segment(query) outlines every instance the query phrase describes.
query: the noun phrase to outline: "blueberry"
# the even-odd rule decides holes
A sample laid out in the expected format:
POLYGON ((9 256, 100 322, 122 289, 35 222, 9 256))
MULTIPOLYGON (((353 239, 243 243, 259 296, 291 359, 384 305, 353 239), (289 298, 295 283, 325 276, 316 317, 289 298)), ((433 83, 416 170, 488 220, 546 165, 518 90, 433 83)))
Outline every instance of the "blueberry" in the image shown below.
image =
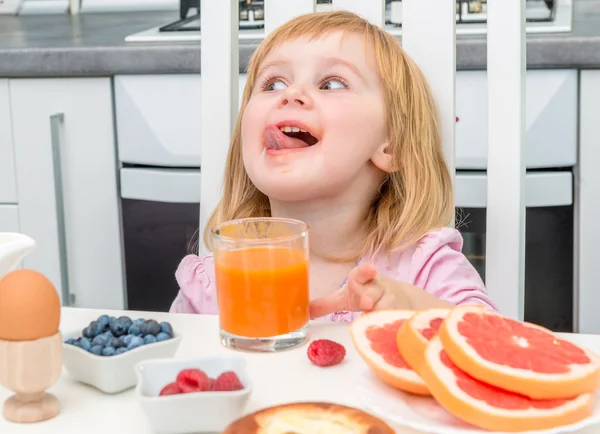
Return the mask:
POLYGON ((109 323, 110 319, 108 315, 100 315, 102 316, 98 317, 97 321, 100 325, 103 331, 104 331, 108 330, 109 326, 109 323))
POLYGON ((125 335, 123 339, 123 346, 128 347, 131 342, 131 340, 136 336, 132 335, 125 335))
POLYGON ((122 323, 125 328, 125 330, 128 330, 129 328, 133 323, 133 321, 127 316, 122 316, 118 318, 118 322, 119 321, 122 323))
POLYGON ((119 338, 113 337, 109 342, 108 344, 112 347, 116 349, 122 347, 123 345, 123 340, 122 342, 119 338))
POLYGON ((148 334, 155 335, 161 332, 161 328, 158 322, 154 320, 148 320, 146 323, 146 332, 144 335, 148 334))
POLYGON ((143 336, 147 334, 148 334, 148 324, 145 322, 140 325, 139 324, 140 335, 143 336))
POLYGON ((133 323, 137 325, 138 326, 140 326, 146 322, 145 319, 141 318, 137 318, 139 319, 136 319, 133 323))
POLYGON ((119 320, 116 319, 110 322, 110 330, 114 336, 118 337, 124 334, 126 334, 127 329, 125 327, 119 320))
POLYGON ((157 338, 153 335, 149 334, 144 337, 144 344, 151 344, 157 342, 157 338))
POLYGON ((105 356, 111 356, 115 354, 115 348, 111 347, 105 347, 102 351, 102 355, 105 356))
POLYGON ((141 335, 141 333, 140 326, 139 326, 134 323, 129 327, 128 332, 128 334, 133 335, 141 335))
POLYGON ((90 338, 90 339, 94 337, 92 336, 90 336, 90 326, 86 327, 82 330, 82 337, 90 338))
POLYGON ((101 355, 103 350, 103 347, 99 345, 95 345, 91 347, 89 351, 90 353, 98 355, 101 355))
POLYGON ((91 343, 89 339, 86 337, 82 337, 77 340, 77 345, 81 348, 87 351, 89 351, 91 347, 91 343))
POLYGON ((130 350, 131 350, 140 346, 144 345, 144 339, 138 336, 133 336, 130 343, 127 345, 127 349, 130 350))
POLYGON ((126 352, 127 350, 127 348, 125 347, 121 347, 117 349, 116 349, 114 353, 115 356, 126 352))
POLYGON ((71 345, 75 345, 75 340, 71 338, 70 338, 66 340, 65 343, 71 345))
POLYGON ((164 332, 161 332, 157 334, 156 339, 158 342, 167 340, 171 338, 168 334, 164 332))
POLYGON ((106 346, 109 340, 103 335, 97 335, 92 341, 92 345, 99 345, 103 347, 106 346))
POLYGON ((167 322, 161 322, 160 325, 161 332, 168 334, 171 337, 173 337, 173 330, 171 325, 167 322))

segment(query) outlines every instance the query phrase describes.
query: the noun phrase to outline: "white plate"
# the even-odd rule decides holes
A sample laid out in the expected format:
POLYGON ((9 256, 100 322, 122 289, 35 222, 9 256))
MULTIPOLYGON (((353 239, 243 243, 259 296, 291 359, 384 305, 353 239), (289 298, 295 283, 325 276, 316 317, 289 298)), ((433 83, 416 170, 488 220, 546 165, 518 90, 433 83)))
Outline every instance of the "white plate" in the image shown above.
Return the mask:
MULTIPOLYGON (((392 424, 411 428, 424 433, 433 434, 516 434, 511 433, 483 430, 460 420, 443 409, 433 398, 413 395, 397 390, 387 385, 380 380, 370 371, 366 371, 361 378, 360 395, 363 400, 360 406, 392 424)), ((594 412, 592 416, 575 424, 547 430, 522 432, 528 434, 558 434, 579 433, 584 434, 581 430, 600 423, 600 396, 596 395, 594 412)), ((585 432, 586 433, 600 433, 600 425, 585 432)))

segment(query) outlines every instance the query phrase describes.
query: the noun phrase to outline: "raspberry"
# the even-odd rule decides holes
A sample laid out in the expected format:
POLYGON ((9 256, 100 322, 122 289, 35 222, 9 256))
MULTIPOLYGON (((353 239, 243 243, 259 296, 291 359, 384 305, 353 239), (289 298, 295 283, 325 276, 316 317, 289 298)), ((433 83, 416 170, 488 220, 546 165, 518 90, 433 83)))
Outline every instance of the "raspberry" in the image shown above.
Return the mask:
POLYGON ((339 364, 344 358, 346 354, 346 351, 344 346, 336 342, 325 339, 320 339, 312 342, 309 346, 307 352, 308 358, 314 365, 324 367, 339 364))
POLYGON ((215 381, 213 389, 215 391, 231 391, 240 390, 244 388, 238 377, 236 373, 231 371, 227 371, 219 375, 215 381))
POLYGON ((163 387, 159 394, 159 396, 171 395, 180 394, 181 392, 180 388, 176 382, 172 382, 163 387))
POLYGON ((205 373, 198 369, 187 369, 183 370, 177 375, 176 382, 180 389, 182 393, 188 393, 206 391, 210 390, 210 382, 209 378, 205 373))

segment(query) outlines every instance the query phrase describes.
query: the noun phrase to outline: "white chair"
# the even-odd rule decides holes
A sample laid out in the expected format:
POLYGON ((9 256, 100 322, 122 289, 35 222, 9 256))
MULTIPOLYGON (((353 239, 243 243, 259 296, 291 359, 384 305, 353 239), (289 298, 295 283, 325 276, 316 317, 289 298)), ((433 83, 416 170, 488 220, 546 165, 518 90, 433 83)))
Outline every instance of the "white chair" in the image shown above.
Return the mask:
MULTIPOLYGON (((525 166, 524 162, 525 36, 525 1, 488 0, 487 63, 488 93, 488 126, 486 284, 490 295, 504 314, 522 320, 524 308, 524 232, 525 228, 524 185, 525 166)), ((202 99, 202 169, 200 223, 202 229, 219 199, 225 164, 228 147, 238 111, 238 0, 202 1, 201 19, 202 37, 201 49, 202 99)), ((449 167, 454 171, 456 42, 455 5, 454 0, 403 0, 402 45, 423 71, 431 86, 440 110, 444 148, 449 167)), ((265 32, 269 32, 294 16, 316 10, 316 0, 265 0, 265 32)), ((384 26, 385 0, 333 0, 333 8, 356 12, 379 26, 384 26)))

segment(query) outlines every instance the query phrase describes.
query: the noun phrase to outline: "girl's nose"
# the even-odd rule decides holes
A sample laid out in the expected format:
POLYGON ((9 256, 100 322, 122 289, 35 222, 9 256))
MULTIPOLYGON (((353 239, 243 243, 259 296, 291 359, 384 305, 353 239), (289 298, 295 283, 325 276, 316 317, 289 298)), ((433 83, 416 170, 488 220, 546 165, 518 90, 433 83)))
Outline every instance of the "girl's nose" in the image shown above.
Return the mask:
POLYGON ((280 107, 284 107, 290 105, 297 105, 301 107, 306 108, 312 106, 312 99, 304 92, 303 92, 295 86, 291 86, 286 89, 286 91, 282 94, 282 98, 280 103, 280 107))

